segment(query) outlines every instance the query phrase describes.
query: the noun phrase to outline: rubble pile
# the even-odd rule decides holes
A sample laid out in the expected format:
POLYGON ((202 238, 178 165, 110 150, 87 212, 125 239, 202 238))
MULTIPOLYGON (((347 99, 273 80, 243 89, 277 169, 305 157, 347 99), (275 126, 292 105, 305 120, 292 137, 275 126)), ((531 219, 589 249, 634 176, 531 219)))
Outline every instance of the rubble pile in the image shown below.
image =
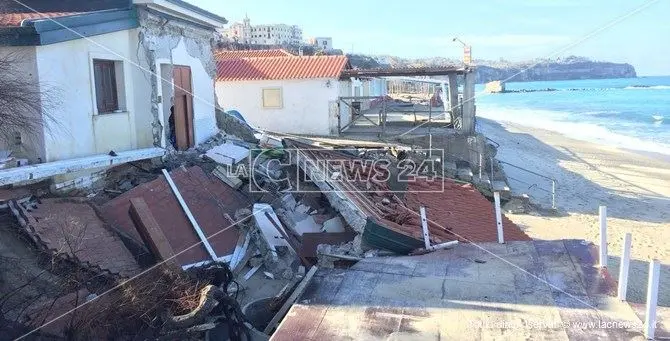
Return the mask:
MULTIPOLYGON (((109 279, 105 284, 92 284, 62 294, 63 306, 79 306, 82 301, 100 300, 99 308, 126 301, 115 317, 108 311, 85 310, 90 314, 117 323, 118 329, 106 330, 107 337, 124 329, 145 333, 142 338, 190 339, 207 335, 232 339, 267 338, 302 292, 318 268, 347 266, 365 258, 423 253, 449 247, 460 241, 495 241, 495 221, 491 204, 471 186, 443 178, 441 160, 418 148, 391 145, 375 148, 358 148, 355 144, 325 147, 308 139, 288 139, 256 131, 233 114, 221 113, 217 117, 220 126, 235 134, 220 132, 202 144, 183 152, 172 152, 161 161, 133 163, 108 171, 102 189, 88 198, 53 199, 33 196, 8 202, 24 233, 47 254, 109 279), (123 283, 120 291, 106 296, 110 283, 123 283), (148 290, 152 281, 162 294, 148 290), (424 222, 419 211, 428 212, 424 222), (136 315, 143 319, 130 321, 136 315)), ((527 238, 512 222, 505 220, 505 240, 521 240, 527 238)), ((79 324, 82 334, 97 339, 84 324, 79 324)), ((49 334, 63 335, 63 329, 50 329, 49 334)), ((43 304, 26 311, 46 311, 43 304)))

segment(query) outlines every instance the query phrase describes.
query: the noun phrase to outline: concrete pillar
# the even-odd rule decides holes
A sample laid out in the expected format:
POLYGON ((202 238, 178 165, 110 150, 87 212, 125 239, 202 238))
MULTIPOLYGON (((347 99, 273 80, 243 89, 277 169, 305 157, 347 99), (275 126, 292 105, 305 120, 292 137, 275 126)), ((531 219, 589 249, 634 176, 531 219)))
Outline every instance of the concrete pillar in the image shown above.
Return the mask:
POLYGON ((462 131, 465 133, 470 134, 474 133, 475 129, 475 72, 469 72, 465 74, 465 78, 463 90, 463 100, 462 131))
POLYGON ((443 92, 442 96, 445 106, 448 105, 446 101, 448 98, 449 108, 454 113, 454 117, 458 117, 460 115, 458 103, 458 93, 457 74, 449 74, 448 76, 449 86, 448 93, 443 92))

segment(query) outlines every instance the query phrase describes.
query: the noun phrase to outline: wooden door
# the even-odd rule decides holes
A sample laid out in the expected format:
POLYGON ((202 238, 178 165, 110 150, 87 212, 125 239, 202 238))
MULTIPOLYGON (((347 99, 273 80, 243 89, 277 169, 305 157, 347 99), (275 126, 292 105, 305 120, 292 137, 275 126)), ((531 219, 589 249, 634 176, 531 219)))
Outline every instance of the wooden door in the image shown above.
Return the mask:
POLYGON ((194 146, 193 111, 193 99, 191 81, 191 72, 190 67, 184 66, 175 66, 173 68, 174 92, 174 112, 175 132, 177 145, 177 149, 184 150, 194 146))

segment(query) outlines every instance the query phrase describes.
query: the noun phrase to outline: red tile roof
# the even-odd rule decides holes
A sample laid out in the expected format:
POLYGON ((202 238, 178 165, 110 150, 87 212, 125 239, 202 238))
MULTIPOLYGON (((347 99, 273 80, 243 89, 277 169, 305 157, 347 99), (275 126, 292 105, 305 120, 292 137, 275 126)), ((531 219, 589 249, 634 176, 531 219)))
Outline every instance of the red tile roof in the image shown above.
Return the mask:
MULTIPOLYGON (((114 226, 125 232, 138 242, 142 244, 142 238, 138 232, 129 212, 131 198, 143 198, 174 252, 178 254, 175 258, 181 266, 211 259, 175 196, 165 177, 161 175, 158 179, 136 187, 103 205, 101 209, 102 216, 114 226)), ((217 256, 222 257, 233 253, 238 237, 237 227, 228 228, 225 232, 219 232, 232 224, 231 218, 237 209, 248 206, 249 200, 240 193, 228 186, 218 179, 209 176, 199 167, 195 166, 185 170, 181 168, 171 171, 170 175, 196 220, 207 237, 217 256)))
POLYGON ((215 53, 215 58, 217 61, 230 59, 253 58, 282 57, 291 56, 295 56, 287 51, 283 49, 268 49, 266 50, 230 50, 232 51, 225 50, 221 50, 215 53))
MULTIPOLYGON (((442 182, 417 182, 409 184, 405 197, 406 207, 418 213, 420 206, 425 206, 427 218, 435 223, 447 228, 459 241, 476 242, 497 242, 497 229, 494 208, 492 203, 470 184, 460 184, 450 179, 444 179, 444 189, 442 193, 442 182)), ((504 240, 509 241, 527 241, 532 239, 515 224, 503 215, 503 222, 504 240)))
MULTIPOLYGON (((357 181, 352 179, 350 174, 357 174, 347 165, 343 171, 350 180, 338 182, 344 194, 371 218, 380 224, 396 232, 423 241, 419 210, 420 206, 425 206, 432 243, 439 243, 454 240, 469 242, 497 242, 497 228, 493 204, 470 184, 460 184, 451 179, 437 178, 434 182, 419 181, 408 184, 402 199, 390 192, 388 182, 376 180, 384 178, 382 169, 380 174, 372 174, 380 171, 369 167, 359 172, 361 178, 357 181), (382 202, 384 198, 389 200, 386 204, 382 202), (371 179, 368 181, 360 181, 360 179, 371 179)), ((318 149, 291 139, 284 139, 290 147, 303 148, 303 154, 310 156, 315 160, 342 160, 346 158, 356 159, 334 150, 318 149)), ((532 240, 519 227, 503 215, 504 240, 515 241, 532 240)))
POLYGON ((0 13, 0 27, 5 27, 20 26, 23 20, 32 19, 38 19, 53 18, 70 15, 79 14, 78 12, 50 12, 42 13, 44 12, 37 13, 32 12, 28 13, 0 13))
POLYGON ((217 61, 217 81, 271 80, 327 78, 338 78, 348 64, 347 56, 311 56, 279 57, 232 59, 217 61))

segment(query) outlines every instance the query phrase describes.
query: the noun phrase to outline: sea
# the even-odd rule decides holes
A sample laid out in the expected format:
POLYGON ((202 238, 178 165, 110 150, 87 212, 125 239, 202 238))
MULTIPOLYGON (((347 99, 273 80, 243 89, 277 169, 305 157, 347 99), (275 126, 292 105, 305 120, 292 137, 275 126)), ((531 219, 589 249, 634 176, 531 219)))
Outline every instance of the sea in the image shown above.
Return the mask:
POLYGON ((639 151, 670 155, 670 76, 657 76, 622 79, 612 79, 526 82, 506 83, 506 90, 521 91, 491 94, 484 93, 484 85, 476 85, 476 104, 477 116, 499 121, 506 121, 523 125, 555 131, 572 138, 639 151))

